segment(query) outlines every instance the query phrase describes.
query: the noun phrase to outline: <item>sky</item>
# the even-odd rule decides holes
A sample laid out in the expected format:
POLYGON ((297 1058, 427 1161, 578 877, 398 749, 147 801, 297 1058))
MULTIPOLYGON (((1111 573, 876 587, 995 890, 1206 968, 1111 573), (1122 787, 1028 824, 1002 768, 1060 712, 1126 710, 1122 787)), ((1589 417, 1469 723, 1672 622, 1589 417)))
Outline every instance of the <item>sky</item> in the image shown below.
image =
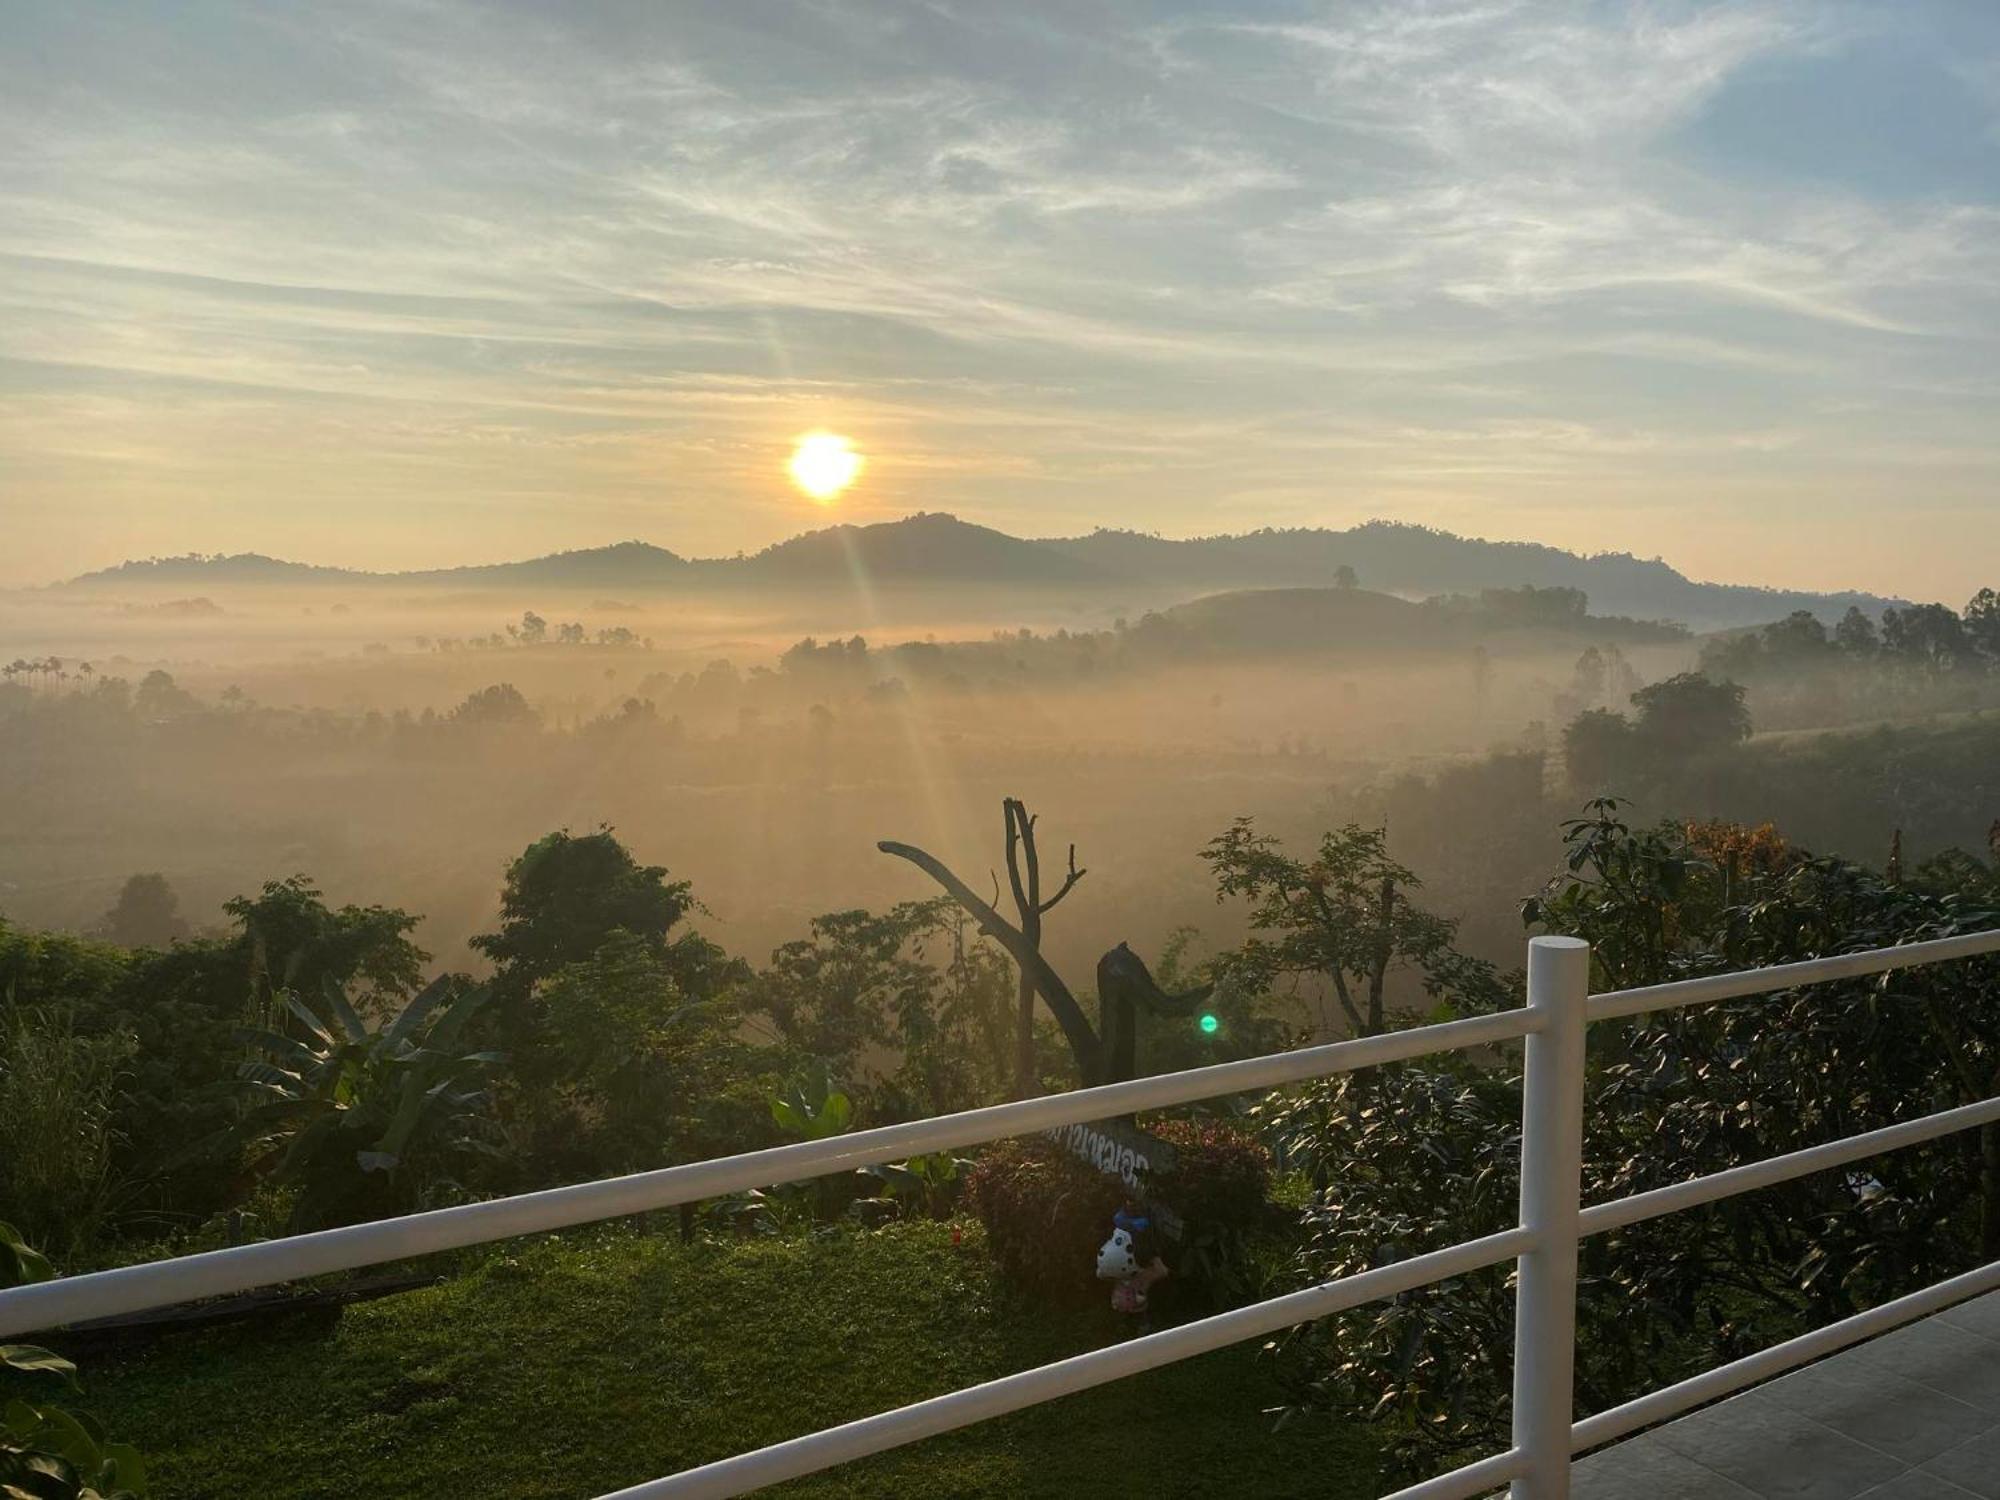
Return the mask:
POLYGON ((811 526, 939 509, 1026 536, 1123 527, 1175 536, 1392 518, 1478 535, 1662 557, 1698 577, 1798 587, 1858 587, 1956 603, 2000 575, 2000 5, 1988 0, 1701 4, 1463 3, 717 3, 0 4, 0 583, 38 583, 133 556, 241 550, 375 569, 490 561, 638 537, 695 556, 750 551, 811 526), (785 477, 794 440, 814 428, 848 435, 867 460, 859 483, 823 508, 785 477))

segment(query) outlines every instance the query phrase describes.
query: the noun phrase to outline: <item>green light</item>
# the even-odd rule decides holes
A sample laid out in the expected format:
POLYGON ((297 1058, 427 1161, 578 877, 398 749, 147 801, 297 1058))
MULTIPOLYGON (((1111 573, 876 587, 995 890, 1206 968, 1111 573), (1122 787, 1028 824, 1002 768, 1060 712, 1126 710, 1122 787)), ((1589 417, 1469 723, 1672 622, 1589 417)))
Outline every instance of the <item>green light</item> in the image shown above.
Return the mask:
POLYGON ((1199 1019, 1199 1027, 1204 1034, 1214 1035, 1219 1029, 1220 1022, 1218 1017, 1212 1013, 1203 1013, 1199 1019))

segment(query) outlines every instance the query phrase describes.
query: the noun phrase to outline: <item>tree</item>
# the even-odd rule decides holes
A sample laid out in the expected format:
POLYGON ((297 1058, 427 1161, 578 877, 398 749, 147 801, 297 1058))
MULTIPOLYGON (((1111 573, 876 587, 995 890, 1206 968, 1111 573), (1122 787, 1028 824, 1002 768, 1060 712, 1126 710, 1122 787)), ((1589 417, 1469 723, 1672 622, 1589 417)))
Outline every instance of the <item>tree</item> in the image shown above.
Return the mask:
POLYGON ((1244 897, 1253 934, 1240 950, 1220 961, 1217 968, 1238 985, 1266 991, 1281 979, 1321 981, 1330 989, 1353 1036, 1377 1035, 1388 1027, 1386 981, 1397 968, 1415 968, 1431 987, 1465 984, 1486 994, 1490 973, 1453 951, 1456 923, 1415 907, 1409 893, 1422 884, 1414 873, 1388 855, 1385 831, 1351 823, 1323 834, 1314 857, 1306 861, 1286 853, 1274 838, 1256 832, 1252 819, 1241 818, 1202 851, 1216 881, 1216 900, 1244 897))
POLYGON ((1580 714, 1565 727, 1562 745, 1565 775, 1570 785, 1579 789, 1602 790, 1609 786, 1616 775, 1630 767, 1635 743, 1633 727, 1624 714, 1601 708, 1592 708, 1580 714))
POLYGON ((523 613, 518 630, 518 637, 525 644, 539 644, 547 638, 547 620, 530 609, 523 613))
POLYGON ((1940 603, 1885 609, 1882 620, 1882 648, 1885 655, 1925 675, 1943 675, 1964 666, 1974 658, 1973 642, 1958 615, 1940 603))
POLYGON ((1859 662, 1872 660, 1880 651, 1880 637, 1875 621, 1858 607, 1851 605, 1836 625, 1833 635, 1834 644, 1842 654, 1851 660, 1859 662))
POLYGON ((1751 722, 1742 685, 1728 681, 1716 682, 1700 672, 1685 672, 1640 689, 1630 697, 1637 714, 1635 729, 1650 750, 1676 756, 1701 753, 1741 742, 1750 735, 1751 722))
POLYGON ((141 680, 134 694, 133 704, 136 712, 147 719, 165 719, 183 716, 197 710, 199 705, 195 698, 177 685, 172 676, 163 670, 153 669, 141 680))
MULTIPOLYGON (((1207 986, 1189 995, 1171 996, 1159 989, 1141 963, 1135 967, 1114 955, 1131 953, 1122 943, 1100 963, 1100 981, 1106 976, 1108 962, 1118 981, 1108 989, 1100 985, 1098 1026, 1093 1026, 1067 985, 1020 928, 1009 922, 938 859, 916 846, 885 840, 876 845, 880 851, 909 861, 930 876, 972 919, 978 930, 998 943, 1033 982, 1034 989, 1051 1011, 1069 1046, 1078 1073, 1085 1087, 1129 1077, 1135 1051, 1121 1040, 1137 1022, 1129 1010, 1136 1005, 1159 1014, 1180 1014, 1207 995, 1207 986), (1107 1050, 1106 1037, 1120 1037, 1121 1046, 1107 1050)), ((1020 819, 1010 817, 1010 832, 1018 829, 1020 819)))
POLYGON ((1969 601, 1963 613, 1964 629, 1974 648, 1990 667, 2000 667, 2000 594, 1990 587, 1980 589, 1969 601))
POLYGON ((305 875, 266 883, 257 897, 239 896, 225 903, 223 910, 239 924, 239 935, 233 946, 248 962, 253 988, 320 994, 330 984, 347 991, 360 985, 363 1009, 379 1009, 415 992, 423 983, 423 970, 431 956, 408 939, 420 919, 396 907, 346 905, 330 909, 316 885, 305 875))
POLYGON ((471 694, 452 710, 449 716, 452 722, 475 726, 504 725, 531 727, 539 725, 540 715, 511 683, 500 683, 479 690, 471 694))
MULTIPOLYGON (((1024 942, 1040 954, 1043 917, 1066 897, 1086 872, 1076 866, 1074 843, 1069 846, 1067 871, 1055 894, 1043 899, 1034 819, 1019 799, 1008 798, 1003 801, 1006 868, 1024 942)), ((1037 1089, 1035 1042, 1035 1002, 1037 989, 1032 971, 1026 966, 1019 966, 1014 1041, 1014 1097, 1029 1098, 1037 1089)))
POLYGON ((537 1185, 577 1180, 752 1149, 769 1136, 766 1106, 778 1059, 744 1037, 749 1012, 733 990, 704 1000, 690 995, 669 951, 631 932, 617 929, 586 957, 565 965, 541 982, 534 1000, 540 1012, 560 1020, 539 1033, 546 1044, 516 1058, 502 1088, 522 1175, 537 1185))
POLYGON ((1333 586, 1339 590, 1352 590, 1358 587, 1358 576, 1353 566, 1343 563, 1336 567, 1333 574, 1333 586))
POLYGON ((894 1117, 940 1113, 994 1101, 1008 1090, 1012 1021, 1005 959, 988 943, 965 941, 964 923, 948 899, 901 903, 884 914, 858 910, 825 914, 812 920, 809 937, 784 944, 773 953, 770 964, 744 987, 746 1010, 768 1018, 794 1068, 814 1067, 870 1091, 878 1114, 894 1117))
POLYGON ((691 933, 669 946, 668 934, 695 906, 689 882, 672 880, 664 866, 641 866, 607 826, 592 834, 550 833, 529 846, 505 871, 498 931, 473 937, 469 944, 496 964, 495 1000, 503 1006, 517 1003, 540 981, 564 966, 589 959, 613 932, 629 932, 655 953, 666 953, 671 947, 695 969, 705 968, 716 959, 714 947, 691 933))
POLYGON ((1608 679, 1608 669, 1602 652, 1596 646, 1588 646, 1581 652, 1572 670, 1572 690, 1586 706, 1601 703, 1605 693, 1608 679))
POLYGON ((96 932, 106 940, 124 948, 164 948, 191 935, 189 925, 180 915, 177 896, 164 876, 155 872, 129 876, 113 906, 103 917, 96 932))

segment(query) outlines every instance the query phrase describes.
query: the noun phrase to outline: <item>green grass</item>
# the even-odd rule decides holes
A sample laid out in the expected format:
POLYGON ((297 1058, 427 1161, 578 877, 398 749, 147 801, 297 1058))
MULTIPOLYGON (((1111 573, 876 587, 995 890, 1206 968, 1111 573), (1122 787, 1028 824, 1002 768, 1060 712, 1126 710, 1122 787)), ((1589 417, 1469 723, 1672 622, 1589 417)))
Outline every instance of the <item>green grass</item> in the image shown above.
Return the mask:
MULTIPOLYGON (((1104 1344, 1121 1334, 1109 1309, 1061 1312, 1031 1305, 996 1284, 974 1227, 954 1246, 949 1226, 918 1224, 866 1234, 681 1245, 674 1238, 611 1230, 536 1242, 432 1288, 348 1308, 333 1321, 290 1320, 174 1337, 136 1355, 88 1361, 84 1406, 149 1456, 156 1500, 208 1497, 585 1497, 1104 1344)), ((1301 1421, 1276 1434, 1264 1411, 1277 1397, 1252 1345, 1229 1349, 773 1490, 786 1497, 1284 1496, 1361 1497, 1377 1493, 1372 1443, 1361 1426, 1301 1421)))

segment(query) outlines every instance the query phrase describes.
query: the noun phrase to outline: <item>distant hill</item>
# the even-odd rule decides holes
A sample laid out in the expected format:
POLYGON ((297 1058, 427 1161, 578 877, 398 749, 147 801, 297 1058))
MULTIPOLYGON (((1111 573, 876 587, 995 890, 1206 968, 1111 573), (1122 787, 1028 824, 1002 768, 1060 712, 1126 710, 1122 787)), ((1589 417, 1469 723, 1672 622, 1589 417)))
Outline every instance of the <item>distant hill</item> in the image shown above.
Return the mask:
POLYGON ((820 584, 851 579, 858 569, 871 580, 1029 585, 1115 582, 1122 576, 1090 561, 1069 556, 1058 545, 1021 539, 941 513, 918 513, 898 521, 859 526, 842 525, 800 535, 742 560, 704 566, 729 571, 752 582, 820 584))
POLYGON ((1141 627, 1160 623, 1197 640, 1210 649, 1254 655, 1293 652, 1313 655, 1364 647, 1370 654, 1396 649, 1433 650, 1451 646, 1509 641, 1545 646, 1559 643, 1652 644, 1687 639, 1684 632, 1661 624, 1567 612, 1523 613, 1515 596, 1484 604, 1462 592, 1418 604, 1389 594, 1356 587, 1286 588, 1240 590, 1204 596, 1142 619, 1141 627))
POLYGON ((633 540, 602 547, 561 552, 523 561, 386 575, 401 584, 432 584, 473 588, 522 585, 558 588, 613 585, 642 589, 683 582, 694 565, 677 554, 651 544, 633 540))
POLYGON ((1395 522, 1373 521, 1347 530, 1297 529, 1175 540, 1111 529, 1066 538, 1024 539, 940 513, 919 513, 897 521, 811 531, 744 557, 693 560, 638 540, 501 564, 391 573, 313 566, 253 554, 177 557, 130 562, 71 580, 68 588, 153 587, 209 593, 230 587, 388 584, 406 587, 589 589, 629 592, 737 587, 850 590, 860 579, 874 585, 1012 588, 1064 592, 1115 605, 1157 603, 1206 591, 1327 587, 1347 567, 1367 590, 1413 598, 1526 586, 1582 589, 1594 615, 1676 620, 1701 631, 1761 623, 1803 608, 1831 621, 1853 604, 1872 613, 1899 601, 1860 592, 1815 593, 1693 581, 1663 561, 1616 553, 1585 556, 1541 544, 1487 541, 1395 522))
POLYGON ((1695 582, 1659 559, 1644 560, 1625 553, 1582 555, 1538 543, 1489 541, 1396 522, 1372 521, 1348 530, 1294 529, 1171 541, 1129 532, 1101 530, 1086 536, 1049 540, 1042 545, 1110 570, 1209 588, 1265 588, 1325 585, 1344 564, 1369 589, 1413 596, 1519 586, 1578 588, 1588 593, 1593 614, 1677 620, 1699 629, 1768 621, 1800 608, 1835 618, 1853 604, 1874 613, 1896 600, 1859 592, 1820 593, 1774 590, 1746 585, 1695 582))

